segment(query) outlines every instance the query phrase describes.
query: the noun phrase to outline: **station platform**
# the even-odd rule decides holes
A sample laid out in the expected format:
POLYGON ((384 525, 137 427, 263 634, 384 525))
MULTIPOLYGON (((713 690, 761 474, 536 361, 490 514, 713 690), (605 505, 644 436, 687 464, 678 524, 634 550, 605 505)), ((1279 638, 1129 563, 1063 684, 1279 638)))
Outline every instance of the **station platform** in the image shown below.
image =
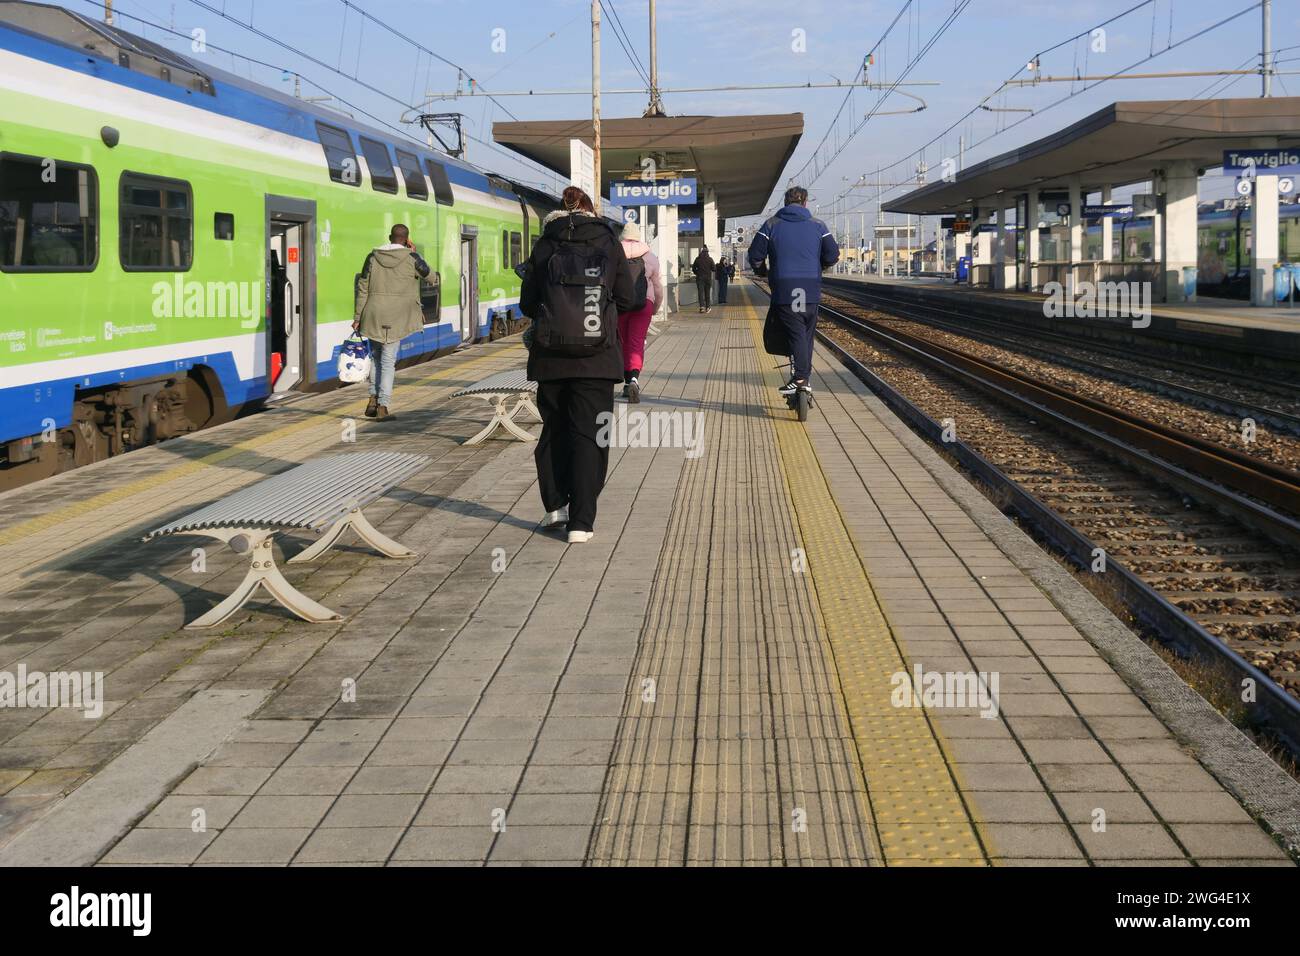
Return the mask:
MULTIPOLYGON (((1134 338, 1162 338, 1178 343, 1300 362, 1300 303, 1269 308, 1255 307, 1244 301, 1200 297, 1196 303, 1176 304, 1155 303, 1151 307, 1150 327, 1132 332, 1134 338)), ((953 279, 847 275, 827 276, 833 280, 861 282, 886 295, 949 307, 965 305, 983 309, 996 308, 1003 319, 1019 315, 1042 323, 1044 295, 1019 291, 994 290, 955 283, 953 279)), ((1127 326, 1127 323, 1109 323, 1103 319, 1074 320, 1073 324, 1082 327, 1127 326)), ((1070 324, 1069 320, 1055 320, 1060 324, 1070 324)))
MULTIPOLYGON (((593 541, 577 546, 543 530, 530 444, 497 440, 462 446, 485 423, 483 404, 450 393, 525 360, 515 341, 483 344, 399 373, 392 422, 366 421, 360 387, 322 394, 0 496, 0 669, 103 671, 107 702, 98 720, 70 710, 0 709, 0 865, 1136 865, 1291 865, 1300 848, 1300 786, 1206 704, 1074 580, 824 352, 816 357, 817 406, 803 426, 773 391, 781 376, 761 347, 762 292, 741 280, 728 307, 678 313, 650 339, 641 412, 698 415, 689 447, 614 447, 593 541), (376 526, 421 555, 398 561, 346 546, 311 564, 284 567, 292 584, 346 616, 342 623, 310 624, 257 600, 213 632, 182 629, 237 584, 246 560, 213 547, 196 562, 195 539, 139 540, 152 528, 296 462, 349 449, 419 451, 433 462, 366 512, 376 526), (954 697, 955 677, 982 674, 985 697, 954 697), (930 699, 925 674, 945 675, 950 692, 930 699)), ((284 537, 286 554, 308 541, 284 537)))

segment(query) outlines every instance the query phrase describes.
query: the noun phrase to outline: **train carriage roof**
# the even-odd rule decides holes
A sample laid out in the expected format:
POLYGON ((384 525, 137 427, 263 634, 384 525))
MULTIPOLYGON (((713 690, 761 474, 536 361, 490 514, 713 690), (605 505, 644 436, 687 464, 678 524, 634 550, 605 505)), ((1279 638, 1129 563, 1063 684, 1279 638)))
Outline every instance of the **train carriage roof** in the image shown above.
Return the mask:
POLYGON ((444 165, 452 183, 515 200, 522 189, 556 204, 556 198, 435 150, 420 140, 395 130, 371 126, 335 110, 299 99, 247 78, 209 66, 119 28, 100 23, 62 7, 19 0, 0 0, 0 48, 213 112, 222 116, 317 142, 317 121, 434 157, 444 165))

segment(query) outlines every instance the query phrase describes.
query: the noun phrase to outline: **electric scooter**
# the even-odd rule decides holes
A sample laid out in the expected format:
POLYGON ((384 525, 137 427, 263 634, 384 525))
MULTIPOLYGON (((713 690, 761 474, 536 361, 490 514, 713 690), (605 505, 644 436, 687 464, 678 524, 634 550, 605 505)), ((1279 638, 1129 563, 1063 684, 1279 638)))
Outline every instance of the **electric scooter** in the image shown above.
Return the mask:
MULTIPOLYGON (((809 414, 809 409, 815 405, 811 387, 805 384, 798 387, 795 392, 784 396, 789 408, 796 411, 799 422, 806 422, 809 414)), ((788 363, 778 368, 792 368, 792 364, 788 363)))

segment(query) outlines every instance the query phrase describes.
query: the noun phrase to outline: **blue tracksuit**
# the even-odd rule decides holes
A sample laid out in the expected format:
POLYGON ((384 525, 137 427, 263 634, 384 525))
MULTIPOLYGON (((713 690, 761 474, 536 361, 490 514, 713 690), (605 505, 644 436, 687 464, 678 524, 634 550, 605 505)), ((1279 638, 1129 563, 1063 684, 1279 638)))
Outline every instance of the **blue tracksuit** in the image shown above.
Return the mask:
POLYGON ((810 377, 817 308, 820 298, 822 271, 838 261, 839 249, 831 232, 821 221, 812 217, 805 206, 789 204, 762 226, 751 242, 748 257, 751 266, 758 272, 766 258, 772 295, 770 309, 786 329, 792 360, 793 377, 804 382, 810 377))
POLYGON ((805 206, 790 205, 783 208, 760 228, 750 245, 748 259, 751 267, 758 269, 766 258, 774 302, 784 305, 797 304, 802 301, 814 306, 820 301, 821 273, 839 260, 839 249, 832 234, 823 222, 813 217, 805 206))

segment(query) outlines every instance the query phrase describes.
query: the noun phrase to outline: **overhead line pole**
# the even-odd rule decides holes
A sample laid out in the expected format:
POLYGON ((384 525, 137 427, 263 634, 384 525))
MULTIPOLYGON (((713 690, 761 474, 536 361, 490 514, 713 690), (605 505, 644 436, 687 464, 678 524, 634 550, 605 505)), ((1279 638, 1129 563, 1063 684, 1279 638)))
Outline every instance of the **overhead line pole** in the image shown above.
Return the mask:
POLYGON ((644 116, 664 116, 664 111, 660 96, 657 66, 657 23, 656 0, 649 0, 649 38, 650 100, 644 116))
POLYGON ((1271 62, 1271 0, 1261 0, 1262 24, 1262 42, 1261 57, 1262 97, 1266 98, 1271 96, 1271 81, 1272 75, 1271 62))
POLYGON ((592 104, 594 189, 595 195, 591 197, 597 214, 601 214, 601 121, 600 98, 600 33, 601 17, 599 0, 592 0, 591 8, 592 26, 592 104))

